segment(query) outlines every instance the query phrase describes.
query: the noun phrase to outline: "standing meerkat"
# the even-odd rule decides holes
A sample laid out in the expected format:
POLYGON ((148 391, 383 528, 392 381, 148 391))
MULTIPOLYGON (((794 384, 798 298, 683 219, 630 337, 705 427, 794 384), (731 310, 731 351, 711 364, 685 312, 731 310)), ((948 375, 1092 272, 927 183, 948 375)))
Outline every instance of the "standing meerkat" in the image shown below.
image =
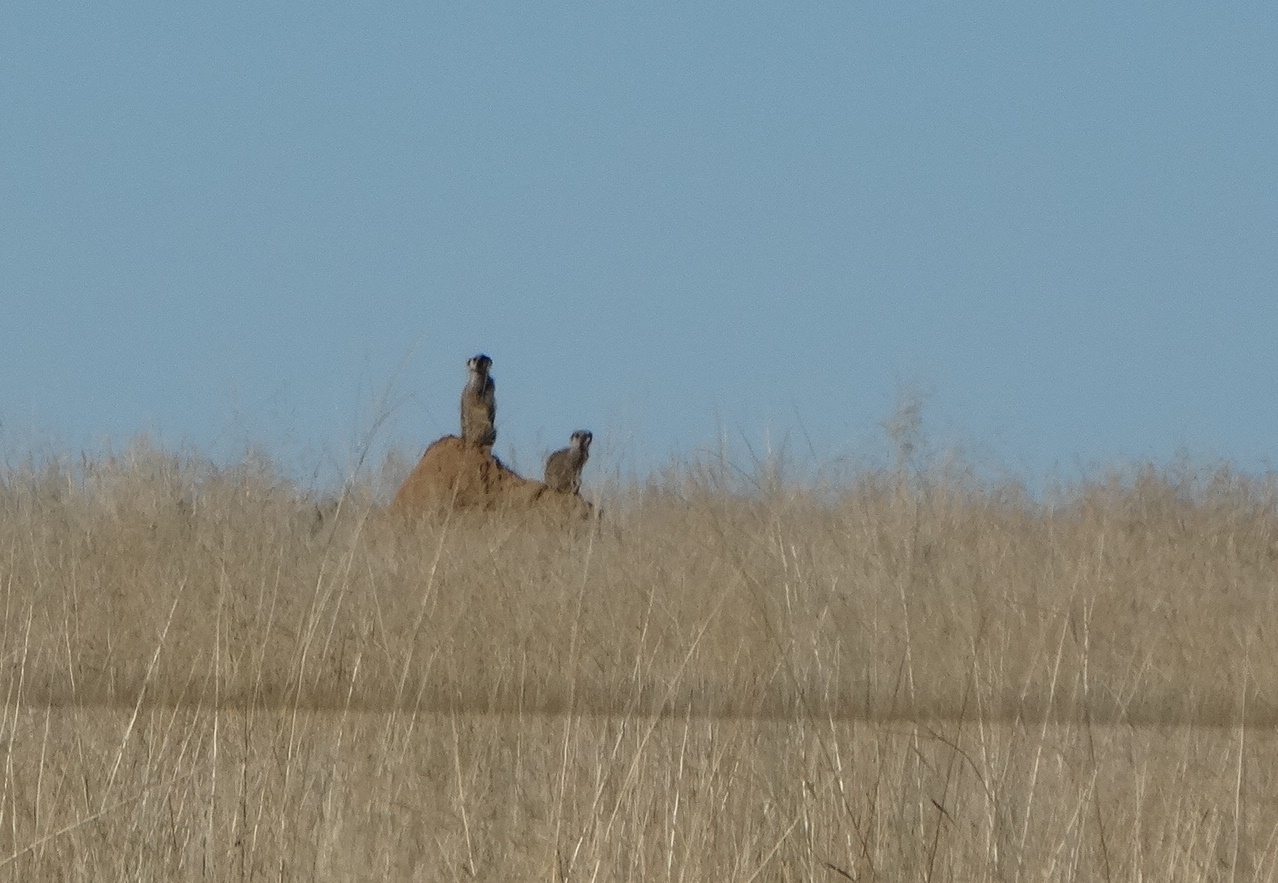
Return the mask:
POLYGON ((585 430, 579 430, 572 434, 569 447, 557 450, 548 457, 545 467, 545 484, 553 490, 566 493, 578 494, 581 484, 581 474, 589 454, 589 448, 593 438, 592 433, 585 430))
POLYGON ((462 439, 466 444, 491 448, 496 441, 495 418, 495 384, 489 372, 493 360, 486 355, 480 354, 468 359, 469 378, 462 392, 460 406, 462 439))

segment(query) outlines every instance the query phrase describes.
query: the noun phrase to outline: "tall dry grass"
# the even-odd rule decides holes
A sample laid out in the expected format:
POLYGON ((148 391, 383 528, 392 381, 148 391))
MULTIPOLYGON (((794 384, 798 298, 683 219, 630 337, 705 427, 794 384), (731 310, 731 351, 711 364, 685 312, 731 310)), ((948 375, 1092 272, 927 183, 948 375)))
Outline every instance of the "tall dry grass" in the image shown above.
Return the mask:
POLYGON ((10 879, 1133 880, 1272 879, 1278 857, 1274 727, 1278 722, 1278 665, 1271 647, 1278 551, 1278 486, 1227 470, 1141 469, 1096 478, 1042 500, 954 469, 867 471, 824 484, 789 479, 772 463, 743 476, 723 463, 694 464, 607 497, 604 522, 569 529, 520 516, 406 524, 386 519, 368 487, 321 507, 256 458, 229 468, 139 446, 114 459, 11 468, 0 485, 0 687, 6 698, 0 729, 0 872, 10 879))

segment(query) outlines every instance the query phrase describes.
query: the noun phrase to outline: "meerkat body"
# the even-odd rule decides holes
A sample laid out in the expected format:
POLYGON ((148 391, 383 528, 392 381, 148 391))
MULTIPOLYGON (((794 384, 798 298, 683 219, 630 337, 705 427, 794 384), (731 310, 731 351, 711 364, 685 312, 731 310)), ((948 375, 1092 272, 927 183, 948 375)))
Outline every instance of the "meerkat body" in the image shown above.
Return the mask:
POLYGON ((572 433, 570 446, 554 452, 548 457, 545 467, 545 484, 552 489, 560 492, 577 494, 580 490, 582 470, 588 458, 589 447, 593 439, 592 432, 580 430, 572 433))
POLYGON ((492 361, 487 355, 479 354, 468 360, 469 378, 462 392, 460 406, 462 440, 468 444, 483 447, 492 447, 496 440, 495 419, 495 384, 489 373, 492 361))

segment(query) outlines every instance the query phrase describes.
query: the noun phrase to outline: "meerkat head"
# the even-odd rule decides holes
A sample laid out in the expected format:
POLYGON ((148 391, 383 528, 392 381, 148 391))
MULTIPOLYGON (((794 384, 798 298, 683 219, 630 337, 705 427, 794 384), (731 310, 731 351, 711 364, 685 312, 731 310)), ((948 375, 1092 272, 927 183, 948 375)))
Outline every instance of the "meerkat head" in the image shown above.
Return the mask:
POLYGON ((573 447, 587 453, 593 438, 592 432, 585 430, 578 430, 573 433, 571 437, 571 443, 573 447))
POLYGON ((467 365, 468 369, 472 374, 485 375, 487 374, 492 363, 492 359, 484 354, 479 354, 469 359, 467 365))

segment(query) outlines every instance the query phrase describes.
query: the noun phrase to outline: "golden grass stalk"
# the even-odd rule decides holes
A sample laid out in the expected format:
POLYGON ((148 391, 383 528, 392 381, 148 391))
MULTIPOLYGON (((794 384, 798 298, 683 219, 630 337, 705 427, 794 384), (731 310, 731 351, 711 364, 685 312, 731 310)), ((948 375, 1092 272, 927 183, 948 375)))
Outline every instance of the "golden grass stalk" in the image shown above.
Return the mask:
POLYGON ((258 879, 1210 879, 1273 876, 1278 838, 1270 731, 1278 720, 1278 657, 1259 652, 1275 619, 1278 499, 1274 483, 1221 468, 1119 470, 1036 499, 1014 485, 982 483, 961 469, 866 471, 829 484, 798 483, 773 464, 743 474, 720 463, 696 463, 604 499, 607 519, 565 531, 529 517, 454 517, 407 526, 380 513, 371 487, 352 485, 338 507, 320 507, 258 457, 228 468, 139 446, 116 458, 11 469, 0 484, 0 675, 7 706, 1 722, 0 869, 14 879, 258 879))

